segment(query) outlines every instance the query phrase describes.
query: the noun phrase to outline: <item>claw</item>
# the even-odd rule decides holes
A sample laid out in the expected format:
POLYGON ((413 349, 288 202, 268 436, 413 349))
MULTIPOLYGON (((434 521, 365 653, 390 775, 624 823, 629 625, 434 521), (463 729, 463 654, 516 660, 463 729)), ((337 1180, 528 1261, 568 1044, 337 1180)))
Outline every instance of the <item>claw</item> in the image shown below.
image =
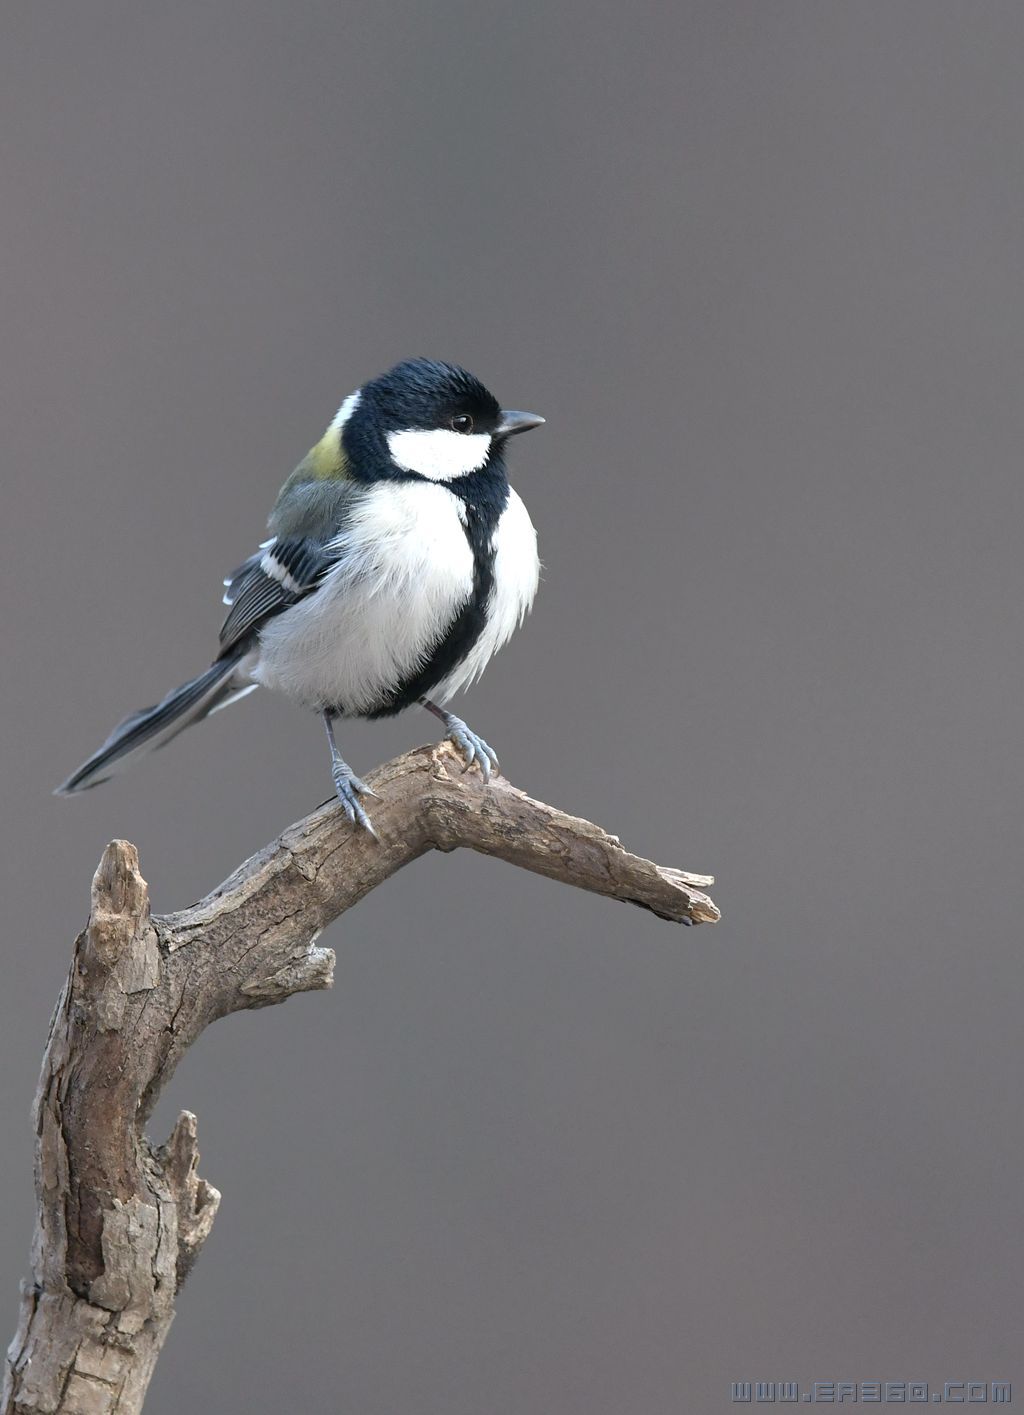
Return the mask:
POLYGON ((476 763, 485 782, 489 782, 492 770, 499 770, 498 756, 485 740, 470 729, 462 719, 435 704, 425 697, 421 697, 419 703, 445 724, 448 738, 464 758, 464 770, 468 771, 476 763))
POLYGON ((498 760, 494 751, 484 739, 474 732, 460 719, 452 717, 448 723, 449 729, 449 739, 464 757, 466 772, 475 764, 479 769, 484 782, 489 782, 492 769, 498 769, 498 760))
POLYGON ((379 839, 359 799, 360 794, 379 799, 378 795, 355 775, 341 756, 335 738, 333 724, 334 714, 324 711, 323 718, 331 754, 333 780, 337 797, 349 820, 365 829, 375 840, 379 839))
POLYGON ((359 799, 360 795, 366 795, 381 799, 361 779, 347 771, 336 770, 332 773, 337 797, 349 820, 365 829, 376 840, 380 839, 359 799))

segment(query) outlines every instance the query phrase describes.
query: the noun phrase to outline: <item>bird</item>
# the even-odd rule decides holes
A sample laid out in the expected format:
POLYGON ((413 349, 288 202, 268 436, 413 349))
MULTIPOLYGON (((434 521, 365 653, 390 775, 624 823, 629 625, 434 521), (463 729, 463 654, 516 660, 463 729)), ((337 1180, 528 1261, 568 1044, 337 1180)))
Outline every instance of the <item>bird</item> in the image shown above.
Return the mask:
POLYGON ((226 580, 218 653, 210 667, 154 704, 125 718, 54 794, 68 796, 99 784, 142 752, 164 745, 183 730, 263 686, 320 715, 326 728, 335 794, 351 823, 377 835, 363 801, 376 795, 344 760, 335 736, 338 719, 386 717, 418 704, 440 720, 468 770, 475 766, 487 783, 499 763, 493 748, 445 705, 476 680, 532 608, 540 577, 536 529, 506 473, 508 439, 545 423, 540 415, 504 409, 478 378, 456 364, 416 357, 365 383, 345 398, 326 431, 284 482, 267 522, 269 536, 226 580))

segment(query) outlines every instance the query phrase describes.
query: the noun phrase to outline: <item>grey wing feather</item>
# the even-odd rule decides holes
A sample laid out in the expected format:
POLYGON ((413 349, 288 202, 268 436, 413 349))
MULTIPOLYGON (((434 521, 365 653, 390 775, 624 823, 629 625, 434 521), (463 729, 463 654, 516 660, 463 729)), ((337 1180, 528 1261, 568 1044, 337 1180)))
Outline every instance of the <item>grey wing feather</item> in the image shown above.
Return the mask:
POLYGON ((270 518, 271 537, 226 579, 224 601, 230 608, 220 632, 222 658, 270 617, 285 610, 316 588, 329 569, 338 562, 342 553, 334 545, 359 500, 360 490, 353 483, 341 480, 290 480, 284 486, 270 518))
POLYGON ((243 582, 254 568, 258 567, 263 555, 264 551, 274 544, 274 538, 261 544, 260 549, 234 570, 223 582, 224 588, 223 603, 229 607, 234 604, 243 582))
POLYGON ((221 658, 232 651, 238 644, 268 619, 288 608, 316 588, 323 576, 337 561, 337 553, 327 544, 311 538, 295 537, 278 540, 240 566, 229 579, 225 599, 230 607, 220 632, 221 658))

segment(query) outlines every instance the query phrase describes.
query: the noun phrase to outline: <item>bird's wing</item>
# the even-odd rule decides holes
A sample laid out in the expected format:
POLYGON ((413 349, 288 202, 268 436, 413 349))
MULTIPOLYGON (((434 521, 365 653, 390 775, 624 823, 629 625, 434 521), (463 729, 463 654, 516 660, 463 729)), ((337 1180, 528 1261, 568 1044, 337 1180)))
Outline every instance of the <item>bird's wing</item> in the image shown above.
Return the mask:
POLYGON ((332 542, 310 536, 292 536, 272 539, 233 572, 226 582, 225 603, 229 605, 229 611, 220 630, 220 658, 225 655, 268 619, 288 608, 316 588, 329 569, 338 562, 339 554, 332 542))
POLYGON ((244 582, 254 567, 258 567, 264 552, 274 544, 274 537, 262 543, 256 553, 248 558, 223 580, 224 587, 223 603, 229 607, 233 605, 244 582))

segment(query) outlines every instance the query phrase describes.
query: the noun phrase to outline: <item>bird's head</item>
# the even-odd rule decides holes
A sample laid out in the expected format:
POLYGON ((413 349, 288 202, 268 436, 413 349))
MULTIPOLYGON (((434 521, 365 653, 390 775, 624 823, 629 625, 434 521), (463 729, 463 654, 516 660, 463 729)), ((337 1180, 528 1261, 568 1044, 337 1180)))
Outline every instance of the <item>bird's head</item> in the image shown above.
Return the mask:
POLYGON ((426 359, 408 359, 346 397, 328 431, 327 439, 334 438, 348 477, 362 481, 414 477, 448 484, 481 472, 495 464, 508 437, 544 423, 544 418, 529 413, 504 410, 481 382, 461 367, 426 359))

